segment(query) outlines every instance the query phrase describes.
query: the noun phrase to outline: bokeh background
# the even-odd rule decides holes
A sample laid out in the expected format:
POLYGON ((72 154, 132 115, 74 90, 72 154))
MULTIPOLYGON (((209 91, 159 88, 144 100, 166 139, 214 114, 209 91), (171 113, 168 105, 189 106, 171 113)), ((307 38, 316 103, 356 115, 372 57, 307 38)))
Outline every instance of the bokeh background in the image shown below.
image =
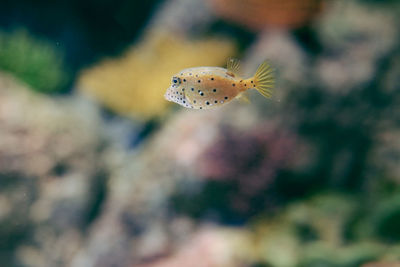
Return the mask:
POLYGON ((334 0, 115 0, 87 1, 69 0, 51 1, 6 0, 0 3, 0 266, 147 267, 315 267, 399 266, 400 249, 400 1, 334 0), (268 101, 255 92, 250 93, 251 105, 235 102, 211 111, 189 110, 168 102, 163 97, 172 75, 181 69, 196 66, 224 66, 228 57, 241 58, 243 76, 251 76, 263 59, 268 59, 275 69, 277 84, 274 97, 268 101))

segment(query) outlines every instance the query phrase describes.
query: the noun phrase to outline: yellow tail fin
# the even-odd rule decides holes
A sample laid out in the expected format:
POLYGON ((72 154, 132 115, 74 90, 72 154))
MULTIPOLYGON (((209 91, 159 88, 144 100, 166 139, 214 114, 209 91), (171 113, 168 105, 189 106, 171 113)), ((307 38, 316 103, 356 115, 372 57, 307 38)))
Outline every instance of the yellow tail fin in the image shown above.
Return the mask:
POLYGON ((269 64, 265 61, 259 66, 254 77, 254 81, 256 88, 260 94, 267 98, 271 98, 272 94, 272 90, 274 87, 275 83, 275 79, 273 74, 273 70, 269 64))

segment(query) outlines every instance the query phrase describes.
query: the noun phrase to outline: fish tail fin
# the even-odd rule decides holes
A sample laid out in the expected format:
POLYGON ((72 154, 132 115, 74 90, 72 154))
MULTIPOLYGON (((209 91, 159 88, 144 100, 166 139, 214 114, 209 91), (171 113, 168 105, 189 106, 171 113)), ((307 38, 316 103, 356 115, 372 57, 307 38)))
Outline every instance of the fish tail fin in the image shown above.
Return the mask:
POLYGON ((267 98, 271 98, 272 96, 272 88, 273 90, 275 84, 275 80, 272 67, 266 62, 268 61, 264 61, 258 68, 254 76, 255 89, 262 95, 267 98))

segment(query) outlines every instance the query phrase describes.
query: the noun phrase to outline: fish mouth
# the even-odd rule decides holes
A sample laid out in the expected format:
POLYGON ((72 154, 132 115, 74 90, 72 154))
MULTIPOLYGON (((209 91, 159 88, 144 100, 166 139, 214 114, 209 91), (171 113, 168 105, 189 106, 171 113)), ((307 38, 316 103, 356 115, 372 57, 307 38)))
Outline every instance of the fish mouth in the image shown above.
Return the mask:
POLYGON ((167 95, 168 95, 170 91, 170 87, 169 86, 165 92, 164 97, 166 99, 168 99, 167 95))
POLYGON ((169 101, 172 101, 172 98, 170 97, 172 93, 171 87, 169 87, 166 91, 164 95, 164 98, 169 101))
POLYGON ((170 85, 172 86, 168 87, 164 95, 164 98, 169 101, 172 102, 174 102, 173 97, 176 90, 176 87, 174 85, 170 85))
POLYGON ((172 100, 166 95, 168 94, 164 94, 165 101, 166 100, 171 102, 172 100))

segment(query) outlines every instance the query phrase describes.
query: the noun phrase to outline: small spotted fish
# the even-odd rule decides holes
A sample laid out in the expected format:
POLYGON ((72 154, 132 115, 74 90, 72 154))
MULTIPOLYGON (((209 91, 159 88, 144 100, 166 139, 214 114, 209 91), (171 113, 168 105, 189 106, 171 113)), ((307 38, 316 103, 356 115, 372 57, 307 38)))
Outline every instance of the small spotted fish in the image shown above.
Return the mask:
POLYGON ((227 69, 218 67, 198 67, 185 69, 173 76, 171 85, 167 90, 164 96, 169 101, 174 102, 187 108, 200 109, 208 109, 220 106, 225 104, 236 98, 249 101, 243 93, 250 89, 256 89, 262 95, 269 99, 272 95, 272 90, 274 86, 274 81, 273 70, 267 62, 261 64, 253 77, 246 79, 239 77, 237 73, 239 68, 239 61, 235 59, 228 60, 227 69))

